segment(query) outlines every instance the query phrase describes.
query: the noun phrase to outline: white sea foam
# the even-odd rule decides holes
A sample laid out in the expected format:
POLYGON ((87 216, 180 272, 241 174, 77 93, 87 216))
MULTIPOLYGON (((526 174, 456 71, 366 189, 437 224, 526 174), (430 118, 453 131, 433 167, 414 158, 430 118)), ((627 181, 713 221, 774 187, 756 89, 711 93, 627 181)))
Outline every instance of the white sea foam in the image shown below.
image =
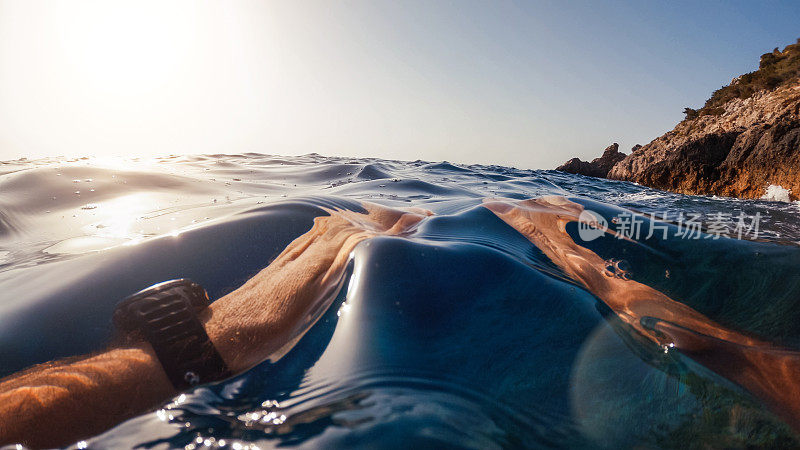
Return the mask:
POLYGON ((774 185, 770 184, 765 190, 765 194, 760 198, 765 200, 785 202, 787 203, 790 202, 790 196, 791 190, 778 185, 774 185))
POLYGON ((641 192, 624 194, 620 197, 626 201, 642 201, 662 199, 667 197, 667 195, 662 193, 650 192, 643 191, 641 192))

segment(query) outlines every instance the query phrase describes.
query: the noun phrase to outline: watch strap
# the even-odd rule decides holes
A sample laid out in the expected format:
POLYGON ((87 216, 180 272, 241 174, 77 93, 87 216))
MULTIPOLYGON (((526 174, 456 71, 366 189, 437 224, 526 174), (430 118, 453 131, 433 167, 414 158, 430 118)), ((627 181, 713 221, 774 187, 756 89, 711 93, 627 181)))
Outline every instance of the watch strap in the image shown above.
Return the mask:
POLYGON ((119 329, 146 341, 151 345, 164 370, 174 387, 179 390, 184 390, 200 384, 221 380, 232 375, 208 336, 197 314, 208 306, 208 297, 204 289, 197 284, 185 279, 179 279, 158 284, 133 295, 120 302, 114 314, 114 321, 119 329))

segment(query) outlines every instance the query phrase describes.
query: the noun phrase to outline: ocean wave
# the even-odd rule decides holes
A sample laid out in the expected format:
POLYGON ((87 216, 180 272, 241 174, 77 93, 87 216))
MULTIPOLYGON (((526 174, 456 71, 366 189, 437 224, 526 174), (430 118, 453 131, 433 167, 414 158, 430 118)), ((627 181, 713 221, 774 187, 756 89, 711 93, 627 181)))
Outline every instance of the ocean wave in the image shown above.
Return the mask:
POLYGON ((469 448, 674 446, 689 441, 705 446, 727 441, 731 446, 797 444, 798 413, 791 394, 800 350, 800 287, 799 208, 767 201, 696 197, 662 192, 625 183, 558 173, 491 166, 328 157, 312 154, 295 157, 247 154, 162 157, 150 160, 55 159, 11 162, 0 166, 0 306, 0 358, 4 375, 53 358, 98 351, 113 336, 109 318, 117 300, 143 287, 169 278, 188 277, 203 284, 214 299, 231 291, 268 264, 320 217, 334 214, 368 228, 367 212, 377 206, 420 213, 419 222, 398 235, 377 235, 357 245, 331 294, 320 299, 284 355, 265 362, 229 381, 200 387, 87 441, 95 447, 223 447, 222 443, 266 447, 392 447, 396 444, 469 448), (729 215, 760 219, 760 236, 715 236, 713 224, 702 223, 693 239, 679 236, 687 227, 678 214, 729 215), (608 227, 584 241, 579 218, 584 209, 603 219, 608 227), (637 219, 645 233, 634 235, 626 218, 637 219))

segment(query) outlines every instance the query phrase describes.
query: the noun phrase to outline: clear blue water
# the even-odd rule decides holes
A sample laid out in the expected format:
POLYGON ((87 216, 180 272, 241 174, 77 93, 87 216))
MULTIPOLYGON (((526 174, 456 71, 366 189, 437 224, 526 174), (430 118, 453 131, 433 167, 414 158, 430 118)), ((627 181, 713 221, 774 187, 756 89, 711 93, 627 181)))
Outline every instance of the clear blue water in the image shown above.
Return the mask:
MULTIPOLYGON (((678 195, 629 184, 558 173, 489 166, 324 157, 315 154, 295 157, 249 154, 173 157, 150 160, 51 159, 0 163, 0 376, 44 361, 101 350, 112 334, 110 315, 118 299, 159 281, 186 276, 204 285, 214 299, 230 292, 266 265, 328 208, 360 210, 363 200, 395 208, 420 207, 434 212, 410 236, 373 238, 357 246, 340 290, 288 354, 222 383, 199 387, 85 442, 91 448, 299 447, 304 448, 650 448, 800 446, 790 399, 777 400, 758 389, 766 382, 792 393, 800 336, 800 208, 798 204, 678 195), (685 309, 656 309, 633 319, 614 304, 625 293, 596 289, 541 243, 525 235, 482 204, 486 198, 527 199, 556 195, 599 213, 619 232, 617 217, 634 212, 667 214, 668 221, 682 213, 760 215, 758 240, 653 237, 625 240, 606 235, 592 242, 581 242, 575 221, 555 231, 608 263, 604 273, 660 294, 704 317, 696 328, 680 325, 685 309), (759 344, 709 336, 706 326, 723 328, 759 344), (787 362, 781 374, 773 359, 787 362)), ((110 401, 125 402, 124 392, 110 401)))

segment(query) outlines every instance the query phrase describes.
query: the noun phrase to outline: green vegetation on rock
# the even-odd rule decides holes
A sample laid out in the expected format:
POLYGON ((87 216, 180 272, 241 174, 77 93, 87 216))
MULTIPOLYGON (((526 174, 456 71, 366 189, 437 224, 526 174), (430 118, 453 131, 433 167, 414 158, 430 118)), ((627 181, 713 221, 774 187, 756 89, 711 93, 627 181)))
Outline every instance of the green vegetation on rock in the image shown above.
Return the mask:
POLYGON ((703 115, 720 115, 724 113, 723 105, 736 98, 747 99, 757 92, 764 90, 772 90, 787 82, 800 77, 800 38, 797 43, 786 46, 782 52, 777 47, 772 52, 763 54, 760 59, 759 69, 741 76, 733 80, 730 85, 721 88, 715 91, 702 108, 696 110, 691 108, 684 108, 687 121, 703 115))

